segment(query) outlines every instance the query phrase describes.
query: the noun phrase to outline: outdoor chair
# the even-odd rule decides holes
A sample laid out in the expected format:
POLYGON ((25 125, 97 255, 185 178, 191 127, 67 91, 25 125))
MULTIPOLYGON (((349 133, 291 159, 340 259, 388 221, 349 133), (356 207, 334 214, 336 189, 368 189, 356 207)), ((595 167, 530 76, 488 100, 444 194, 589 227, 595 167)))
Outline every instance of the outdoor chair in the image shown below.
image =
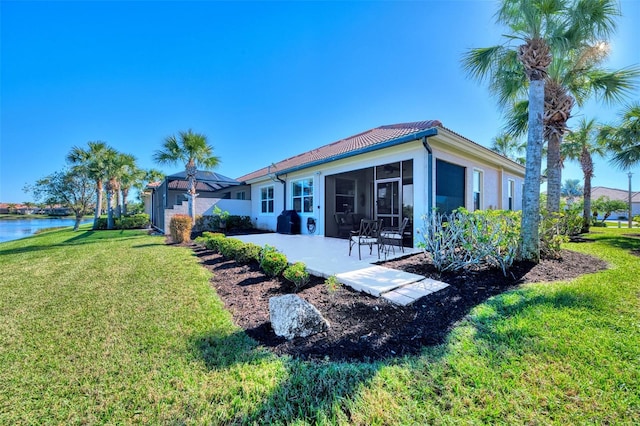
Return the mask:
MULTIPOLYGON (((370 254, 372 254, 373 245, 378 243, 378 231, 380 227, 379 222, 375 220, 362 219, 360 222, 360 226, 358 231, 351 231, 349 241, 349 257, 351 254, 352 248, 356 245, 358 245, 359 258, 361 261, 361 245, 368 245, 370 249, 370 254)), ((380 257, 379 252, 379 246, 378 249, 378 258, 380 257)))
POLYGON ((404 254, 404 247, 403 243, 404 235, 404 231, 408 223, 409 219, 408 217, 405 217, 399 227, 385 227, 381 229, 379 233, 380 239, 380 250, 383 250, 385 254, 385 259, 390 249, 391 249, 395 255, 395 247, 399 247, 404 254))

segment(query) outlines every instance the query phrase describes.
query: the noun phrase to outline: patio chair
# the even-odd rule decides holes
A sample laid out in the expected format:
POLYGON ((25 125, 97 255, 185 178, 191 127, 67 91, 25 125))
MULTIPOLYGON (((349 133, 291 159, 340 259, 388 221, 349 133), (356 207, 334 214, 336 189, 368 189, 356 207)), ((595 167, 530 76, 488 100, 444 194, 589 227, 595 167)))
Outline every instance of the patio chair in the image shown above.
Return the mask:
POLYGON ((409 219, 408 217, 405 217, 399 227, 385 227, 381 229, 379 233, 380 237, 380 250, 383 250, 385 254, 385 259, 390 249, 391 249, 395 255, 395 246, 399 247, 404 254, 404 247, 403 243, 404 235, 404 231, 408 223, 409 219))
MULTIPOLYGON (((349 241, 349 257, 351 254, 352 249, 357 243, 358 247, 359 257, 361 261, 361 245, 368 245, 370 249, 370 254, 372 254, 372 249, 374 244, 378 244, 378 231, 380 227, 379 222, 375 220, 362 219, 360 222, 360 226, 358 231, 351 231, 349 241)), ((378 248, 378 259, 380 256, 378 248)))

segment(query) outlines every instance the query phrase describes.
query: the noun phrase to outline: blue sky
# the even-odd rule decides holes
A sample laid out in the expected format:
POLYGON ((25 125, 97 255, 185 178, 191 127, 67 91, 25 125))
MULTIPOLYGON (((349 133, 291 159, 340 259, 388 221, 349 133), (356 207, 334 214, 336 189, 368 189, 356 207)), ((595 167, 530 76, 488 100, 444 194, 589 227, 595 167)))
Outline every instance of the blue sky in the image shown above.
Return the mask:
MULTIPOLYGON (((165 137, 187 129, 206 134, 223 164, 216 171, 234 178, 296 154, 384 124, 437 119, 447 127, 487 147, 502 125, 500 114, 485 85, 467 78, 459 63, 466 49, 501 43, 503 29, 493 25, 496 2, 479 0, 395 2, 190 2, 4 1, 0 2, 0 116, 0 202, 20 202, 32 200, 22 187, 65 166, 64 158, 73 146, 86 146, 86 141, 103 140, 120 151, 135 155, 142 168, 158 168, 169 174, 181 170, 183 166, 159 167, 151 159, 165 137)), ((623 0, 619 29, 613 40, 609 68, 620 68, 640 63, 640 0, 623 0)), ((626 171, 614 170, 603 160, 597 161, 594 185, 627 188, 626 171)), ((616 119, 619 108, 595 103, 574 113, 608 122, 616 119)), ((563 178, 582 178, 578 166, 568 163, 563 178)), ((640 166, 634 172, 634 187, 640 189, 640 166)))

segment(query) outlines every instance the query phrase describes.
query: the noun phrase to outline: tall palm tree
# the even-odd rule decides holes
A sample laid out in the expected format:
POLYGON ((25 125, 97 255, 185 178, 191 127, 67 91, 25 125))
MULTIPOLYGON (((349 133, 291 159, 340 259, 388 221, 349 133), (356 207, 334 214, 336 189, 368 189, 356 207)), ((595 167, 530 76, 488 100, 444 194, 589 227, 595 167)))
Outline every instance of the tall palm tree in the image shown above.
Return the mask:
POLYGON ((119 199, 120 181, 121 176, 125 173, 126 167, 135 161, 134 157, 130 155, 121 153, 114 149, 109 149, 105 155, 104 167, 103 171, 106 178, 107 210, 107 229, 114 229, 114 204, 119 207, 120 203, 119 199), (115 194, 116 200, 112 199, 115 194))
POLYGON ((145 172, 137 167, 135 157, 127 154, 122 154, 122 166, 118 178, 118 188, 121 194, 122 204, 122 214, 127 215, 127 199, 130 189, 139 181, 144 178, 145 172))
POLYGON ((145 191, 148 184, 162 180, 164 178, 165 174, 159 170, 151 168, 153 169, 142 170, 142 178, 138 180, 134 183, 134 187, 138 192, 139 201, 143 201, 142 195, 145 191))
POLYGON ((520 141, 511 134, 503 132, 496 136, 492 141, 490 149, 520 164, 525 164, 525 157, 522 155, 526 148, 526 144, 520 141))
POLYGON ((606 141, 613 152, 611 163, 615 166, 621 169, 629 169, 634 166, 640 164, 640 103, 636 102, 626 106, 621 115, 621 122, 617 125, 604 126, 601 132, 601 138, 606 141))
MULTIPOLYGON (((601 65, 608 55, 609 51, 606 41, 615 29, 615 18, 620 15, 616 0, 575 0, 566 4, 562 26, 562 31, 555 37, 549 39, 553 60, 548 69, 545 86, 544 138, 547 143, 547 210, 551 212, 559 212, 562 177, 562 158, 560 154, 560 147, 563 137, 567 130, 567 121, 571 116, 574 105, 582 106, 587 100, 594 96, 608 103, 617 102, 629 94, 635 87, 634 81, 639 75, 639 68, 629 68, 613 71, 604 69, 601 65)), ((513 58, 505 56, 496 71, 490 87, 498 96, 500 105, 508 107, 506 114, 507 121, 506 130, 515 136, 523 133, 527 130, 528 102, 526 98, 526 81, 523 71, 515 67, 513 58)))
POLYGON ((579 161, 584 176, 583 195, 584 200, 583 207, 583 218, 582 233, 588 233, 591 222, 591 181, 594 175, 594 171, 593 156, 604 156, 606 153, 606 148, 598 136, 598 128, 596 122, 592 119, 588 120, 584 118, 580 122, 577 129, 567 134, 561 152, 563 156, 572 160, 579 161))
POLYGON ((503 99, 500 91, 495 88, 502 80, 514 82, 514 89, 528 86, 528 131, 526 151, 521 243, 521 259, 539 262, 540 254, 539 225, 540 199, 540 179, 543 138, 544 90, 547 71, 552 59, 550 44, 561 35, 561 23, 565 6, 564 1, 526 0, 503 0, 496 15, 497 23, 507 26, 511 32, 505 44, 486 48, 471 49, 463 59, 463 66, 471 76, 480 80, 489 78, 490 88, 501 96, 501 105, 505 105, 509 97, 503 99), (519 76, 519 80, 504 77, 512 74, 519 76), (514 46, 511 42, 516 40, 521 44, 514 46))
POLYGON ((81 167, 85 169, 91 179, 95 181, 96 197, 96 202, 93 229, 98 228, 98 220, 102 211, 102 207, 105 173, 104 175, 105 157, 111 148, 104 141, 89 141, 86 149, 76 146, 68 153, 66 159, 74 167, 81 167))
POLYGON ((186 177, 189 183, 188 195, 192 220, 195 222, 196 211, 195 206, 197 178, 198 168, 211 169, 216 167, 221 161, 218 157, 213 155, 213 147, 209 145, 205 135, 193 132, 190 130, 178 132, 178 137, 172 135, 166 138, 163 144, 163 149, 159 150, 154 153, 154 160, 160 164, 174 164, 181 163, 185 164, 186 177))

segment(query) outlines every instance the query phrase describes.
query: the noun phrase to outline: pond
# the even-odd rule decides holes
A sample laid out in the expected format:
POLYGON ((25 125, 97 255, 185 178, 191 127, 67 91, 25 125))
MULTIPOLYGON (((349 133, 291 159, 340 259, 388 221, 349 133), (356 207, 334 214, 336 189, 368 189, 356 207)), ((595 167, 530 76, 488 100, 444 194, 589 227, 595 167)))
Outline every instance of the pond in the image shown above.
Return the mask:
MULTIPOLYGON (((73 226, 75 222, 75 219, 63 218, 44 218, 40 219, 0 219, 0 243, 18 239, 34 235, 37 231, 48 228, 59 227, 73 226)), ((89 223, 94 219, 85 219, 80 223, 89 223)))

